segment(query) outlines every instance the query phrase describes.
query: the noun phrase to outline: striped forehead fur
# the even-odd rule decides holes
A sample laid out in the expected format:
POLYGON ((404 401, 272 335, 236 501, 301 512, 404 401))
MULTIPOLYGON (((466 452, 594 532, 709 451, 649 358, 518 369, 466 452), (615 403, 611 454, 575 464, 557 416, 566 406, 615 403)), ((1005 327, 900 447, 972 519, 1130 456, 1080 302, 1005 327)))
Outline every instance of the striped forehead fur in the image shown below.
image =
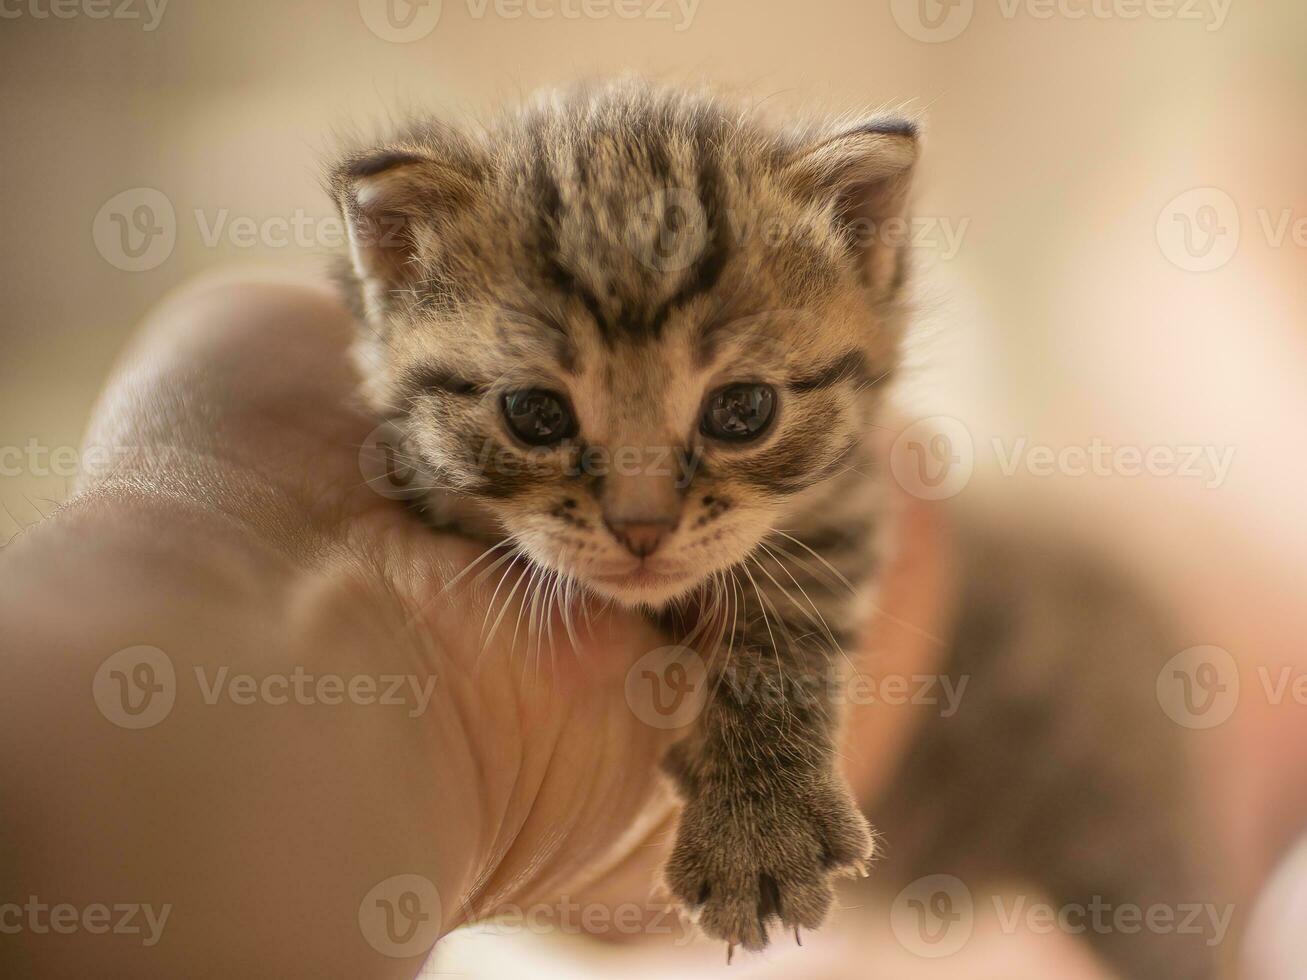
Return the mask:
POLYGON ((408 157, 433 162, 413 174, 414 196, 430 204, 411 232, 417 240, 409 289, 395 291, 389 306, 458 307, 486 297, 477 287, 496 259, 509 259, 534 303, 542 298, 587 315, 607 338, 657 336, 674 310, 725 285, 713 299, 729 312, 748 313, 828 289, 842 271, 842 241, 829 220, 835 200, 803 197, 787 180, 786 165, 833 133, 874 126, 887 138, 915 133, 915 124, 899 120, 852 123, 850 119, 773 126, 759 113, 707 95, 629 81, 542 94, 523 108, 503 114, 476 133, 429 121, 410 126, 381 146, 352 153, 331 172, 331 189, 347 213, 358 206, 358 179, 383 182, 377 168, 408 157), (689 207, 702 225, 702 247, 694 262, 648 261, 665 229, 650 217, 668 203, 689 207), (746 309, 729 309, 743 289, 746 309), (778 232, 789 240, 783 249, 772 239, 778 232))

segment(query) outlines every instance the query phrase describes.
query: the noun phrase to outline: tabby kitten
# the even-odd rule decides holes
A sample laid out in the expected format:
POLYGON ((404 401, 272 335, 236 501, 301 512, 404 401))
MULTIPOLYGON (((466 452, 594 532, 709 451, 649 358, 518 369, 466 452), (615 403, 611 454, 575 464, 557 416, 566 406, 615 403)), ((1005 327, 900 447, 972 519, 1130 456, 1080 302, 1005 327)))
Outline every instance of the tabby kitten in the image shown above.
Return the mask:
POLYGON ((769 921, 814 929, 832 904, 832 877, 866 869, 874 840, 835 767, 837 711, 827 685, 859 620, 858 598, 872 577, 880 492, 868 440, 900 347, 905 258, 899 235, 918 138, 913 123, 890 119, 784 128, 708 96, 623 82, 545 96, 475 132, 423 122, 381 145, 351 153, 330 172, 330 187, 349 229, 354 286, 364 325, 357 348, 371 402, 394 420, 438 491, 428 503, 445 523, 507 541, 533 568, 527 588, 567 587, 642 609, 705 654, 713 693, 688 738, 675 746, 664 764, 685 800, 666 883, 707 934, 752 950, 766 946, 769 921))

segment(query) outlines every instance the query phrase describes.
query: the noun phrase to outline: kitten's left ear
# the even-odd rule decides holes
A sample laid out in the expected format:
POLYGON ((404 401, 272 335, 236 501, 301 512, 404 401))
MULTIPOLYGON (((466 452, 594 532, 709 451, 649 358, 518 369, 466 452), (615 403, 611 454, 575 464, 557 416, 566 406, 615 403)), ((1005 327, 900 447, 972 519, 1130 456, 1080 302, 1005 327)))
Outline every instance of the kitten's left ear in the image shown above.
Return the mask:
POLYGON ((859 263, 864 279, 876 302, 892 298, 906 279, 906 249, 910 240, 907 219, 909 191, 920 144, 917 123, 903 119, 876 119, 798 148, 784 168, 785 177, 798 192, 829 206, 833 222, 859 263))
POLYGON ((423 276, 423 261, 438 252, 443 226, 475 197, 482 176, 480 162, 466 151, 458 152, 454 146, 413 145, 383 148, 351 155, 332 169, 327 182, 345 220, 354 270, 370 306, 384 310, 391 297, 408 289, 423 276))

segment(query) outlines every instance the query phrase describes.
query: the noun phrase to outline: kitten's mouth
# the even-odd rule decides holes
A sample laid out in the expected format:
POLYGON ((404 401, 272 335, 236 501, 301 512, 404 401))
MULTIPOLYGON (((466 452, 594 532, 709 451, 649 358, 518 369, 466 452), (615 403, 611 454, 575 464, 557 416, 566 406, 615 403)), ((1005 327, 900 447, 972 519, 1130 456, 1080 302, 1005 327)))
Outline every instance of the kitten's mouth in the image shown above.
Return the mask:
POLYGON ((635 587, 640 586, 663 585, 683 581, 686 577, 682 574, 672 574, 654 571, 642 566, 630 571, 621 573, 593 574, 592 579, 613 585, 619 585, 635 587))
POLYGON ((631 602, 657 605, 670 600, 688 591, 697 580, 697 576, 684 571, 656 570, 643 564, 621 572, 593 572, 586 576, 592 587, 617 599, 631 602))

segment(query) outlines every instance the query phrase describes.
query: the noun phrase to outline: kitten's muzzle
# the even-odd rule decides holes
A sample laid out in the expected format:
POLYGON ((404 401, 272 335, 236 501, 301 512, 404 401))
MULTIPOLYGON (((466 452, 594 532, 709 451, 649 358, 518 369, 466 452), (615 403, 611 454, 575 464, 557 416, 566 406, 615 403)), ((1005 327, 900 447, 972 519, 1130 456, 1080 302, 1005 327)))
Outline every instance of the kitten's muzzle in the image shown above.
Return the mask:
POLYGON ((620 544, 635 557, 643 559, 654 553, 675 531, 681 515, 682 498, 672 474, 643 469, 631 471, 615 471, 604 480, 600 504, 604 524, 620 544))
POLYGON ((604 523, 616 539, 633 555, 642 559, 653 554, 676 528, 677 520, 670 518, 627 520, 613 520, 605 516, 604 523))

